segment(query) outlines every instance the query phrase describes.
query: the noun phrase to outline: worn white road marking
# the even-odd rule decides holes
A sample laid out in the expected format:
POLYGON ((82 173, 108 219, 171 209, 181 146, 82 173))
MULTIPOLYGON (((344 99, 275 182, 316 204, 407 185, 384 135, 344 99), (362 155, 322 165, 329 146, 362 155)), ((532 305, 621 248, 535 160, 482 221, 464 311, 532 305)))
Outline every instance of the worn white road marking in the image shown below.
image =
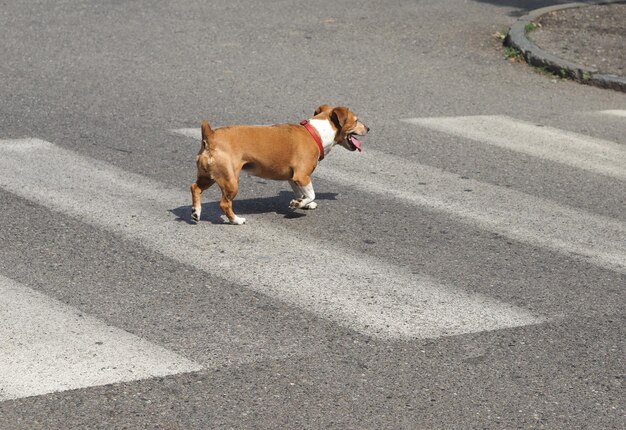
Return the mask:
POLYGON ((538 125, 502 116, 467 116, 465 117, 444 117, 407 119, 403 121, 455 135, 534 156, 619 179, 626 180, 626 148, 616 143, 550 127, 538 125))
POLYGON ((25 140, 16 142, 0 141, 0 186, 10 192, 137 241, 144 245, 169 257, 314 313, 365 334, 382 338, 427 338, 505 328, 538 323, 545 320, 523 309, 480 295, 467 293, 441 284, 432 279, 415 275, 399 267, 331 245, 297 237, 289 230, 260 222, 242 226, 214 225, 204 222, 194 226, 177 220, 169 211, 181 206, 189 213, 190 194, 182 189, 172 189, 99 161, 87 158, 42 141, 25 140))
POLYGON ((598 113, 608 115, 622 117, 626 118, 626 110, 604 110, 602 111, 598 111, 598 113))
MULTIPOLYGON (((405 158, 390 155, 366 148, 363 153, 356 154, 340 150, 334 151, 327 161, 321 162, 314 175, 329 180, 352 186, 363 191, 382 195, 388 198, 397 198, 407 203, 442 211, 457 217, 466 222, 528 244, 548 248, 621 273, 626 273, 626 226, 616 220, 560 205, 525 193, 469 179, 435 168, 410 161, 405 158)), ((199 129, 172 130, 186 136, 199 139, 199 129)))
POLYGON ((199 365, 174 353, 120 329, 105 324, 94 318, 0 275, 0 401, 38 395, 60 391, 169 375, 200 370, 199 365))
MULTIPOLYGON (((199 142, 201 139, 201 131, 199 127, 197 128, 188 128, 174 129, 170 130, 170 132, 181 135, 198 140, 199 142)), ((199 148, 199 144, 198 142, 198 146, 199 148)))

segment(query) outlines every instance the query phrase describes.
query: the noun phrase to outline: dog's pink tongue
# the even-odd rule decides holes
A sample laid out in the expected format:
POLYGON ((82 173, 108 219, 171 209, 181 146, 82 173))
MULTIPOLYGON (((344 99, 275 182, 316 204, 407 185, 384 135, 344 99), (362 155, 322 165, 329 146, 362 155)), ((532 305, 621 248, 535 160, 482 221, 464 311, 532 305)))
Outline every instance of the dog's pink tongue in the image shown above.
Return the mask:
POLYGON ((350 143, 360 152, 362 151, 361 147, 362 143, 353 135, 348 135, 347 138, 350 143))

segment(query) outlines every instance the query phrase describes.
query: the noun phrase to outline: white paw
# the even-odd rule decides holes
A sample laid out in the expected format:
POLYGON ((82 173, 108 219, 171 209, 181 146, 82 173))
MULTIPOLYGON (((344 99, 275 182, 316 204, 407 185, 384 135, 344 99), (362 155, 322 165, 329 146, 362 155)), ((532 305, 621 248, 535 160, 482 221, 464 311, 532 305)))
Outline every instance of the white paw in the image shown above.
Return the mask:
POLYGON ((302 199, 293 199, 295 200, 291 200, 289 204, 289 208, 294 209, 300 208, 303 206, 302 203, 302 199))
POLYGON ((199 222, 201 213, 201 209, 199 208, 192 208, 191 217, 193 221, 198 222, 199 222))
POLYGON ((311 202, 304 206, 304 209, 312 210, 316 209, 318 205, 317 204, 316 202, 311 202))
POLYGON ((246 219, 242 217, 235 216, 235 217, 230 223, 234 225, 241 225, 245 223, 246 221, 246 219))

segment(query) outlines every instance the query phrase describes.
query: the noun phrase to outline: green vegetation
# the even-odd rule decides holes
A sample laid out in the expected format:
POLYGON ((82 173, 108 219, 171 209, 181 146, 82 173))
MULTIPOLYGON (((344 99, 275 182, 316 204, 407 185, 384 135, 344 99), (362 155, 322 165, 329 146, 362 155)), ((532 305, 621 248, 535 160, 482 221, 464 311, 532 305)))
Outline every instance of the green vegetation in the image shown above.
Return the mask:
POLYGON ((506 38, 508 33, 508 31, 504 30, 506 31, 499 31, 492 35, 495 37, 495 38, 503 42, 506 38))
POLYGON ((531 22, 525 25, 525 32, 526 34, 534 30, 539 27, 539 24, 538 24, 531 22))
POLYGON ((517 49, 513 47, 505 47, 504 50, 505 57, 510 60, 518 60, 521 56, 521 52, 517 49))

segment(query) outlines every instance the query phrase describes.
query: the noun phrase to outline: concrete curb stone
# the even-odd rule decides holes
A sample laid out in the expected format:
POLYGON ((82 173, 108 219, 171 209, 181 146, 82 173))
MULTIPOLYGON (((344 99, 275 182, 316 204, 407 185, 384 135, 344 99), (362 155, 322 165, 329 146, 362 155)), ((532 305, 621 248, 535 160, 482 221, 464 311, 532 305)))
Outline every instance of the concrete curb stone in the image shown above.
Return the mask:
POLYGON ((597 69, 584 66, 574 63, 547 52, 540 48, 526 37, 528 27, 544 15, 556 11, 567 9, 606 4, 626 3, 626 0, 601 0, 586 2, 578 2, 546 7, 534 10, 518 19, 510 29, 504 41, 505 46, 513 47, 519 51, 523 57, 530 65, 543 68, 561 76, 570 78, 582 83, 615 90, 626 92, 626 77, 612 74, 602 74, 597 69))

